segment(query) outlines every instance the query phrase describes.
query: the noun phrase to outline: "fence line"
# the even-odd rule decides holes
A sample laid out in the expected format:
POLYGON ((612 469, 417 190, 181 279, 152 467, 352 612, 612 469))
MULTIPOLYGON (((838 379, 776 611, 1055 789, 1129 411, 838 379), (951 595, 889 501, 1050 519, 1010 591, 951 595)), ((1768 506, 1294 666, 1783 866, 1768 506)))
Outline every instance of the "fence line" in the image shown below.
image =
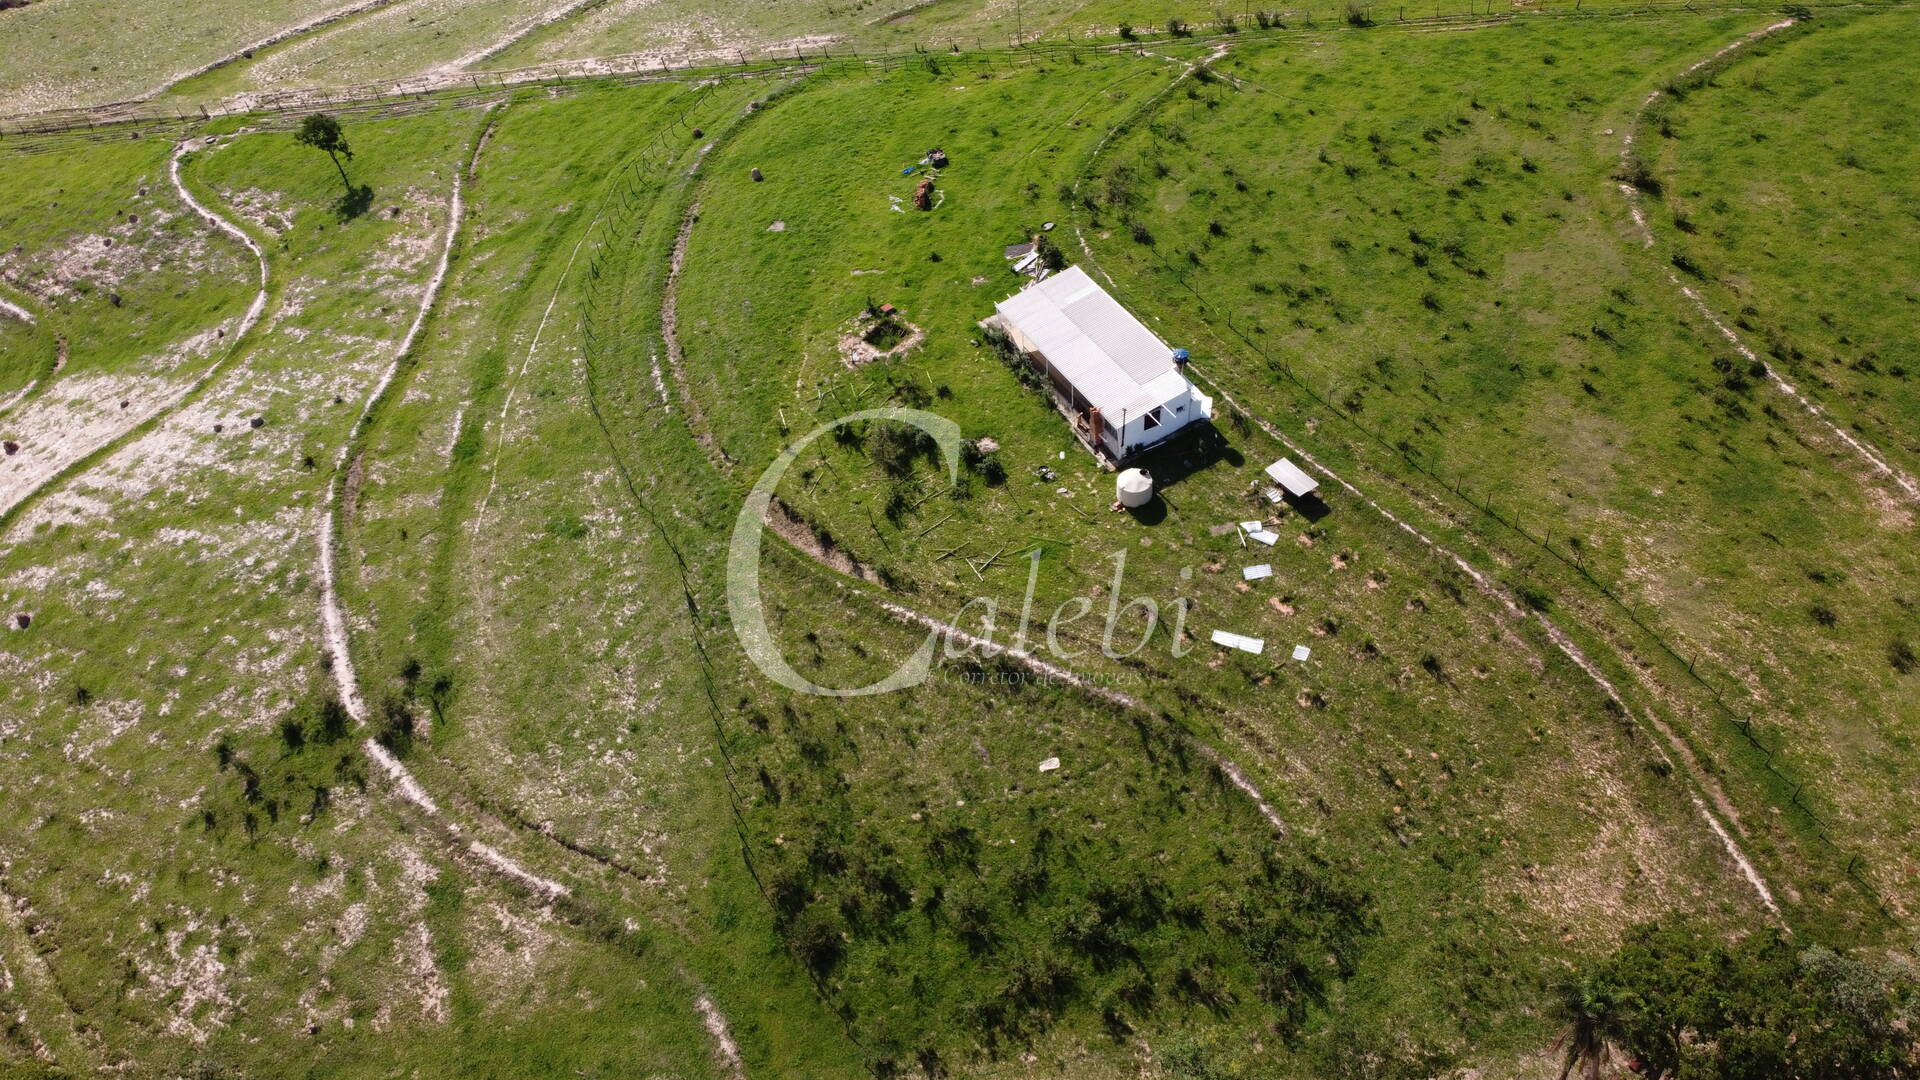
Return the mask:
MULTIPOLYGON (((915 42, 908 51, 862 54, 857 47, 767 48, 751 54, 735 49, 735 63, 691 60, 678 64, 650 54, 630 54, 568 62, 573 64, 630 65, 620 70, 569 72, 554 66, 456 74, 430 74, 347 87, 268 90, 214 102, 134 100, 0 118, 0 148, 33 153, 39 146, 8 147, 14 138, 55 136, 84 131, 108 136, 142 125, 178 126, 235 116, 260 116, 327 109, 359 110, 433 100, 442 106, 542 85, 558 89, 806 72, 830 67, 843 73, 890 72, 918 62, 938 74, 942 60, 1016 64, 1130 51, 1152 45, 1216 43, 1227 40, 1282 39, 1307 33, 1501 22, 1532 18, 1608 18, 1683 15, 1701 16, 1776 9, 1744 0, 1648 0, 1630 5, 1584 9, 1587 0, 1544 0, 1534 8, 1496 10, 1495 0, 1417 0, 1412 4, 1354 0, 1352 5, 1329 7, 1321 18, 1311 7, 1280 12, 1251 10, 1189 25, 1174 17, 1159 29, 1120 36, 1037 38, 990 45, 977 36, 915 42), (1432 15, 1407 15, 1409 8, 1434 10, 1432 15)), ((1904 0, 1884 3, 1838 0, 1822 8, 1909 6, 1904 0)))

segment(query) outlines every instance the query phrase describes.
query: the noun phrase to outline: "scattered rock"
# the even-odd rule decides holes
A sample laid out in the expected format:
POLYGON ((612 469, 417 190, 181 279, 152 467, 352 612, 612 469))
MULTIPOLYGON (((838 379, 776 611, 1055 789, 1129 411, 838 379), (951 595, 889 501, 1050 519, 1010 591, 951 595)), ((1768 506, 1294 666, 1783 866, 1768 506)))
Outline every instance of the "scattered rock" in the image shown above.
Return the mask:
POLYGON ((786 223, 782 220, 774 220, 768 227, 767 231, 772 232, 784 232, 786 229, 786 223))
POLYGON ((1000 449, 1000 445, 996 440, 991 437, 983 437, 978 440, 977 445, 978 449, 983 453, 992 453, 996 452, 1000 449))

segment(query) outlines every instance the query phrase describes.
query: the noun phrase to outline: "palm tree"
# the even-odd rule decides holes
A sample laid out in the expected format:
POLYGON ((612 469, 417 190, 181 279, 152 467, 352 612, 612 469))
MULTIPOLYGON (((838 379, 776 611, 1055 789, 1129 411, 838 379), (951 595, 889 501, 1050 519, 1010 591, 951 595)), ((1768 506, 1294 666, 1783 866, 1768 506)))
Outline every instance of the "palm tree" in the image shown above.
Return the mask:
POLYGON ((1560 1080, 1566 1080, 1578 1066, 1586 1080, 1598 1080, 1602 1068, 1612 1058, 1612 1042, 1618 1035, 1622 1021, 1612 994, 1586 976, 1558 987, 1557 1015, 1566 1026, 1552 1046, 1552 1052, 1565 1054, 1560 1080))

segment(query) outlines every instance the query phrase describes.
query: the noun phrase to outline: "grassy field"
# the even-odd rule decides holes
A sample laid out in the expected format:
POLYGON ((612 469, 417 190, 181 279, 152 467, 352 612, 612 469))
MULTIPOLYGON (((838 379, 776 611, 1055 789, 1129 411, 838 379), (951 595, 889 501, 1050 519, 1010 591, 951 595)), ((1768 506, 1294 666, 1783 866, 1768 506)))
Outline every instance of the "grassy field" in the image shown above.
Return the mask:
MULTIPOLYGON (((554 75, 790 58, 1000 49, 1016 42, 1054 45, 1117 40, 1121 27, 1142 40, 1263 33, 1275 27, 1316 30, 1345 26, 1350 15, 1345 0, 1228 10, 1199 0, 922 0, 777 0, 744 8, 676 0, 344 0, 330 4, 283 0, 235 11, 213 6, 103 15, 97 0, 35 0, 0 14, 0 91, 0 116, 13 117, 159 97, 187 113, 223 101, 282 92, 377 86, 385 81, 424 77, 456 81, 462 71, 537 68, 554 75)), ((1463 23, 1514 17, 1584 15, 1641 7, 1618 0, 1528 0, 1497 12, 1440 0, 1421 4, 1363 4, 1350 16, 1369 24, 1441 18, 1463 23)))
POLYGON ((216 100, 236 93, 304 87, 367 85, 443 69, 458 70, 464 62, 538 22, 554 5, 551 0, 490 0, 484 3, 453 3, 446 0, 404 0, 257 51, 253 57, 180 84, 173 91, 174 96, 194 100, 216 100))
POLYGON ((150 90, 174 76, 226 57, 289 26, 307 21, 341 5, 326 0, 282 0, 225 8, 202 6, 128 6, 91 0, 47 0, 1 13, 0 34, 0 113, 13 114, 125 99, 150 90))
MULTIPOLYGON (((1463 578, 1393 527, 1345 505, 1320 522, 1282 516, 1283 545, 1255 553, 1214 526, 1266 512, 1252 488, 1258 467, 1281 452, 1266 438, 1228 426, 1217 444, 1184 446, 1148 464, 1165 483, 1166 518, 1147 526, 1106 513, 1106 483, 1052 412, 983 346, 972 324, 1014 287, 999 249, 1060 211, 1055 193, 1114 125, 1151 107, 1183 68, 1152 57, 1009 71, 958 65, 822 86, 776 108, 772 118, 714 157, 687 252, 677 320, 699 414, 687 419, 739 490, 783 442, 838 414, 888 403, 930 408, 999 443, 1005 483, 970 476, 965 499, 945 497, 931 461, 889 478, 866 443, 822 439, 796 466, 781 494, 810 530, 890 583, 905 603, 948 619, 976 594, 996 601, 1004 634, 1021 607, 1028 549, 1042 549, 1035 621, 1076 595, 1095 605, 1095 619, 1065 632, 1074 667, 1119 683, 1239 757, 1330 862, 1366 880, 1380 923, 1340 1001, 1316 1027, 1321 1066, 1375 1024, 1396 1033, 1368 1048, 1404 1066, 1526 1046, 1527 1024, 1488 1027, 1471 1003, 1550 981, 1569 939, 1596 942, 1661 907, 1744 907, 1676 779, 1662 782, 1653 750, 1611 718, 1577 670, 1473 594, 1463 578), (1268 638, 1268 659, 1225 654, 1210 646, 1179 660, 1166 622, 1137 656, 1115 663, 1098 655, 1116 551, 1128 560, 1120 598, 1189 599, 1188 636, 1228 628, 1268 638), (928 337, 905 358, 850 370, 836 349, 850 319, 867 303, 890 302, 928 337), (932 214, 892 211, 914 182, 900 171, 936 142, 954 161, 938 180, 945 199, 932 214), (1540 923, 1497 945, 1484 936, 1486 912, 1540 923), (1241 565, 1270 562, 1276 577, 1250 591, 1237 586, 1241 565), (1301 669, 1275 657, 1302 641, 1321 658, 1301 669), (903 101, 883 127, 866 121, 883 101, 903 101), (821 143, 852 147, 829 161, 810 151, 821 143), (1585 788, 1592 803, 1568 803, 1564 792, 1585 788)), ((793 603, 789 653, 828 666, 859 649, 870 630, 841 607, 813 613, 793 603)), ((871 677, 902 655, 892 650, 861 665, 871 677)), ((1123 652, 1142 631, 1132 619, 1122 625, 1123 652)), ((979 631, 979 605, 959 618, 979 631)))
MULTIPOLYGON (((1758 13, 1517 20, 1446 32, 1317 22, 1118 52, 935 53, 894 67, 621 87, 570 84, 346 115, 350 190, 327 157, 240 117, 203 125, 182 179, 267 252, 267 315, 237 346, 156 362, 235 320, 253 293, 253 256, 178 204, 157 137, 3 156, 0 273, 38 321, 0 320, 0 397, 44 379, 0 424, 48 423, 73 387, 223 369, 5 520, 0 565, 0 672, 1 891, 0 1062, 151 1075, 565 1075, 1547 1076, 1553 987, 1640 921, 1683 914, 1729 933, 1778 920, 1810 939, 1899 951, 1913 888, 1907 851, 1914 583, 1912 502, 1739 354, 1680 288, 1690 286, 1847 430, 1913 469, 1902 96, 1905 14, 1821 12, 1686 81, 1682 70, 1779 17, 1758 13), (1141 515, 1109 512, 1111 478, 976 324, 1019 285, 1001 250, 1041 230, 1173 344, 1192 348, 1218 422, 1151 455, 1160 499, 1141 515), (847 688, 881 679, 944 621, 1006 644, 1030 606, 1026 645, 1088 686, 944 640, 927 684, 882 697, 812 697, 762 677, 730 623, 726 550, 743 498, 767 464, 822 423, 882 405, 937 412, 970 442, 955 486, 934 450, 880 421, 841 426, 806 446, 781 484, 760 572, 774 644, 807 680, 847 688), (330 520, 364 727, 348 719, 322 639, 319 536, 330 520), (1261 467, 1284 453, 1322 469, 1327 513, 1263 500, 1261 467), (919 335, 897 355, 867 362, 849 343, 878 303, 919 335), (1645 160, 1646 245, 1615 177, 1629 132, 1645 160), (946 150, 929 213, 909 203, 930 147, 946 150), (1259 657, 1209 644, 1216 628, 1264 638, 1259 657), (1281 540, 1252 545, 1232 523, 1258 516, 1281 540), (1733 856, 1751 858, 1777 916, 1733 856), (420 797, 381 768, 401 760, 420 797)), ((493 63, 834 33, 882 47, 925 32, 1009 34, 1001 7, 768 9, 726 19, 612 1, 534 34, 493 63)), ((442 63, 538 14, 535 6, 402 3, 276 47, 190 87, 209 94, 442 63)), ((1014 16, 1052 32, 1126 20, 1130 8, 1037 4, 1014 16)))
POLYGON ((33 798, 8 802, 5 888, 31 935, 29 949, 6 952, 10 971, 44 966, 57 1003, 20 1037, 49 1044, 74 1069, 132 1061, 141 1073, 271 1073, 294 1051, 318 1074, 365 1075, 372 1070, 549 1074, 558 1067, 637 1067, 665 1075, 698 1075, 709 1067, 706 1043, 670 968, 634 958, 632 944, 575 931, 449 855, 443 838, 368 784, 368 765, 329 717, 327 680, 315 638, 314 533, 326 472, 358 405, 380 369, 409 319, 445 219, 448 188, 479 128, 476 113, 446 113, 356 131, 355 179, 375 189, 378 208, 344 222, 335 210, 339 180, 326 160, 280 134, 244 136, 192 163, 190 182, 215 192, 268 243, 279 289, 267 332, 211 393, 49 499, 11 529, 4 573, 7 606, 35 617, 7 640, 6 785, 33 798), (591 1030, 653 1031, 651 1046, 593 1044, 591 1030), (59 1037, 67 1008, 80 1034, 59 1037))
MULTIPOLYGON (((1353 53, 1227 59, 1216 82, 1119 142, 1077 189, 1083 233, 1134 303, 1192 334, 1203 370, 1286 429, 1312 433, 1331 461, 1351 461, 1472 535, 1507 576, 1607 636, 1637 665, 1667 661, 1667 687, 1694 682, 1664 651, 1687 657, 1734 711, 1653 688, 1650 706, 1691 715, 1686 738, 1738 780, 1736 719, 1760 723, 1789 748, 1797 777, 1821 788, 1826 816, 1875 846, 1885 843, 1883 785, 1854 770, 1868 757, 1877 776, 1905 733, 1877 725, 1800 740, 1862 703, 1876 717, 1899 718, 1906 689, 1888 651, 1911 621, 1898 588, 1859 598, 1856 632, 1833 634, 1813 612, 1832 607, 1842 566, 1884 585, 1911 575, 1910 517, 1884 479, 1864 474, 1845 446, 1754 377, 1665 277, 1667 259, 1638 250, 1610 175, 1639 100, 1663 82, 1654 49, 1668 53, 1673 75, 1753 25, 1694 23, 1615 29, 1576 73, 1563 70, 1574 27, 1527 26, 1416 41, 1440 55, 1531 71, 1522 85, 1405 79, 1405 49, 1376 51, 1380 37, 1350 36, 1353 53), (1290 131, 1284 153, 1266 143, 1276 126, 1290 131)), ((1790 830, 1769 839, 1790 862, 1819 856, 1790 830)), ((1781 795, 1777 778, 1757 773, 1749 817, 1781 795)), ((1906 888, 1898 862, 1877 869, 1881 888, 1906 888)))
POLYGON ((1920 455, 1913 433, 1920 402, 1915 386, 1920 355, 1904 330, 1917 300, 1895 254, 1913 243, 1916 225, 1912 120, 1903 104, 1913 97, 1913 71, 1891 59, 1915 18, 1904 11, 1790 39, 1728 69, 1724 76, 1667 105, 1658 116, 1655 161, 1668 213, 1657 218, 1663 243, 1700 261, 1712 303, 1794 381, 1801 382, 1910 472, 1920 455), (1846 296, 1844 308, 1827 298, 1846 296))

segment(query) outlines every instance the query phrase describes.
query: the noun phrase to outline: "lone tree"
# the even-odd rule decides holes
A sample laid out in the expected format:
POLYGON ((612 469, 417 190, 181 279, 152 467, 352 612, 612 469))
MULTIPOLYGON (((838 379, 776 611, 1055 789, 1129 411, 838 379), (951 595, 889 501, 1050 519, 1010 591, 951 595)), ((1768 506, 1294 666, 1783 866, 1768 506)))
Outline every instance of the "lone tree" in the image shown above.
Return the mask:
POLYGON ((344 169, 342 158, 350 160, 353 156, 338 120, 330 114, 316 113, 305 117, 295 136, 296 143, 318 149, 328 154, 339 171, 344 184, 350 193, 354 188, 344 169))

